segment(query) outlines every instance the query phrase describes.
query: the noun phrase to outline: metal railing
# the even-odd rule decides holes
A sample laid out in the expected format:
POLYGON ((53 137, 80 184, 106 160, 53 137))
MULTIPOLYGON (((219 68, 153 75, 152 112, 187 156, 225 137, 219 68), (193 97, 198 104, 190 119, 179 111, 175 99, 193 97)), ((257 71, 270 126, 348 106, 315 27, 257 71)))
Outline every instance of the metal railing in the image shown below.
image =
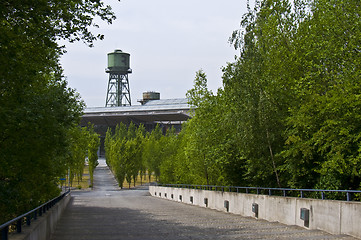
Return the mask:
POLYGON ((315 189, 303 189, 281 188, 276 188, 254 187, 225 186, 203 185, 174 184, 164 184, 158 183, 155 185, 166 187, 181 188, 194 189, 214 191, 231 192, 241 193, 266 195, 273 196, 294 197, 305 198, 312 198, 326 200, 324 199, 333 200, 359 201, 361 197, 361 191, 355 190, 337 190, 315 189))
POLYGON ((1 240, 8 240, 9 228, 10 226, 15 225, 17 233, 21 233, 22 229, 22 225, 26 222, 26 225, 30 226, 32 219, 35 220, 40 216, 44 214, 52 207, 66 196, 70 191, 70 189, 59 196, 47 202, 28 212, 9 221, 5 223, 0 226, 1 238, 1 240))

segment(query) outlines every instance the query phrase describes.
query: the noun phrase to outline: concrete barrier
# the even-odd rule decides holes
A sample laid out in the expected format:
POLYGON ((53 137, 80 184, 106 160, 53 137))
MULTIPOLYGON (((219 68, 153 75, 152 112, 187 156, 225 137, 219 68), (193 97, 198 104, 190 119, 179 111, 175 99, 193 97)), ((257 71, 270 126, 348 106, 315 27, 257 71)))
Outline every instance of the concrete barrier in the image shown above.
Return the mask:
POLYGON ((240 193, 201 190, 195 189, 177 188, 154 186, 150 186, 149 191, 152 196, 199 206, 226 212, 242 215, 242 216, 255 217, 269 221, 279 222, 289 225, 295 225, 310 229, 319 229, 334 234, 345 234, 361 238, 361 202, 352 202, 329 200, 324 200, 301 198, 272 196, 240 193), (302 220, 301 218, 307 218, 308 215, 310 219, 302 220), (254 212, 258 206, 258 213, 254 212), (227 205, 224 201, 228 201, 227 205))
POLYGON ((51 234, 54 232, 56 225, 67 206, 71 198, 71 194, 68 194, 54 206, 41 216, 38 216, 37 220, 31 222, 30 226, 22 226, 22 232, 20 233, 9 234, 9 240, 45 240, 50 239, 51 234))

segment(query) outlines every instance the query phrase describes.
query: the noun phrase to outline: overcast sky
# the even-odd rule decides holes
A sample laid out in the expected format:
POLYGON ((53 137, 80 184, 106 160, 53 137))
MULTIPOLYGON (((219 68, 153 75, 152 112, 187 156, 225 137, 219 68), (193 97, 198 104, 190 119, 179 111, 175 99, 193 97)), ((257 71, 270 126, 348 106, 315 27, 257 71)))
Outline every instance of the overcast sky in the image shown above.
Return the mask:
POLYGON ((222 86, 221 71, 222 66, 234 61, 234 56, 240 54, 227 42, 234 29, 238 29, 242 16, 246 11, 246 0, 129 0, 107 0, 106 3, 112 6, 117 18, 112 25, 102 23, 97 31, 105 35, 105 40, 95 42, 95 47, 89 48, 82 43, 66 44, 68 52, 63 56, 61 61, 70 87, 75 88, 89 107, 101 107, 105 106, 108 78, 105 68, 107 67, 107 53, 119 49, 130 54, 130 63, 133 73, 129 75, 129 81, 132 101, 132 105, 138 105, 137 100, 142 98, 142 93, 146 91, 156 91, 160 93, 162 99, 179 98, 184 98, 187 91, 192 88, 196 71, 203 69, 207 75, 209 88, 214 92, 222 86))

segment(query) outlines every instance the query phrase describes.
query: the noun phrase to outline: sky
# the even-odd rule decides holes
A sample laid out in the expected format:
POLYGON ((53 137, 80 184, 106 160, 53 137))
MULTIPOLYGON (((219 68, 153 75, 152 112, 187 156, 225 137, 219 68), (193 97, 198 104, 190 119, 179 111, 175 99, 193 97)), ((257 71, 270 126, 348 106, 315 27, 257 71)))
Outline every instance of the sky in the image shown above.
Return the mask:
POLYGON ((187 91, 193 87, 196 72, 201 69, 207 74, 208 88, 216 93, 217 89, 222 87, 222 67, 233 61, 240 54, 228 41, 233 31, 239 29, 241 19, 246 10, 246 0, 142 0, 106 0, 105 3, 111 6, 117 18, 111 25, 97 21, 101 28, 93 30, 95 34, 100 33, 105 35, 105 39, 101 41, 96 41, 92 49, 80 42, 66 44, 67 53, 62 57, 61 61, 69 86, 77 90, 88 107, 104 107, 109 77, 105 70, 107 66, 107 54, 117 49, 130 54, 130 66, 133 71, 129 76, 129 81, 132 105, 140 105, 137 101, 142 98, 142 93, 148 91, 160 92, 161 99, 184 98, 187 91))

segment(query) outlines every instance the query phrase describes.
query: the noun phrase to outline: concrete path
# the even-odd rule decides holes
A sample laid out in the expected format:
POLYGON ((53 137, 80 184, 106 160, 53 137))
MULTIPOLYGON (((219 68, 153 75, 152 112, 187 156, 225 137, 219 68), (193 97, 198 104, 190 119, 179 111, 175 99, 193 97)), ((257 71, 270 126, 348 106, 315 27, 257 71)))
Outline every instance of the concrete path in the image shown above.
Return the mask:
POLYGON ((56 230, 51 239, 56 240, 78 240, 82 239, 93 240, 127 239, 132 240, 179 239, 354 239, 347 236, 339 236, 331 235, 321 231, 310 231, 303 228, 264 221, 251 218, 246 218, 236 215, 179 203, 151 197, 145 187, 134 190, 120 190, 109 170, 103 163, 95 169, 94 191, 80 191, 72 192, 73 199, 57 226, 56 230))

